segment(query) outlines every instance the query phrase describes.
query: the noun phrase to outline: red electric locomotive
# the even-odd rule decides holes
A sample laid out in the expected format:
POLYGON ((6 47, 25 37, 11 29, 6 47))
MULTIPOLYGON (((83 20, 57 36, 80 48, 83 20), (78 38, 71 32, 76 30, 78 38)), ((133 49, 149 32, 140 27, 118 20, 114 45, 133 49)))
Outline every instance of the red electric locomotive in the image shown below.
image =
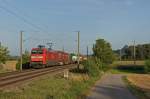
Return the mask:
POLYGON ((31 67, 36 68, 48 67, 49 66, 60 65, 69 64, 71 62, 70 59, 69 54, 65 52, 60 51, 50 50, 46 48, 33 48, 31 51, 31 59, 30 63, 31 67))

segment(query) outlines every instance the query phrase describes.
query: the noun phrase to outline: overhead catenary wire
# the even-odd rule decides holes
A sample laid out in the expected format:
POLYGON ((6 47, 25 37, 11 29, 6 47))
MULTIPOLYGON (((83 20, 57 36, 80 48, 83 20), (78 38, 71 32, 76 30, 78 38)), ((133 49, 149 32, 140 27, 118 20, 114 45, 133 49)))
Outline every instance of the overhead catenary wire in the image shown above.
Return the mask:
MULTIPOLYGON (((15 10, 16 11, 14 12, 18 14, 19 12, 19 15, 28 21, 35 25, 37 26, 35 27, 40 27, 31 21, 32 20, 33 20, 28 14, 24 12, 19 10, 16 6, 14 6, 5 0, 1 0, 3 4, 4 4, 8 7, 15 10)), ((41 27, 39 29, 47 33, 47 31, 44 31, 46 30, 41 27)), ((41 24, 43 25, 42 26, 47 26, 45 25, 41 24)), ((8 9, 8 8, 7 7, 7 9, 8 9)))
POLYGON ((29 21, 25 18, 19 15, 13 11, 1 5, 0 4, 0 9, 1 9, 10 14, 16 17, 21 20, 25 23, 31 26, 36 29, 41 31, 41 30, 45 32, 48 32, 44 30, 40 27, 33 23, 29 21))
POLYGON ((30 18, 31 17, 26 14, 28 13, 23 13, 22 11, 18 10, 19 9, 15 6, 13 6, 8 2, 6 1, 8 0, 1 0, 3 4, 4 4, 8 7, 10 7, 10 8, 15 10, 16 11, 20 14, 20 13, 24 16, 22 17, 26 17, 30 18))
MULTIPOLYGON (((49 32, 47 31, 35 24, 29 21, 25 18, 13 11, 1 5, 0 4, 0 9, 1 9, 10 14, 18 18, 24 22, 25 23, 31 26, 35 29, 39 31, 35 33, 42 34, 43 34, 44 31, 45 34, 49 32), (40 33, 41 32, 43 33, 40 33)), ((52 35, 52 34, 53 33, 49 34, 52 35)), ((49 36, 48 34, 47 36, 49 36)), ((26 31, 25 30, 25 32, 26 32, 26 31)), ((50 40, 50 39, 49 38, 49 40, 50 40)))
MULTIPOLYGON (((3 4, 4 4, 8 7, 10 7, 10 8, 15 10, 17 14, 18 11, 19 15, 20 15, 24 17, 25 17, 26 20, 27 18, 30 19, 32 18, 26 13, 19 10, 16 6, 12 6, 10 3, 5 0, 1 0, 3 4)), ((7 7, 7 9, 8 9, 8 8, 7 7)))
MULTIPOLYGON (((24 22, 25 23, 31 26, 33 27, 31 28, 34 28, 39 31, 35 33, 37 33, 42 34, 40 33, 38 32, 42 32, 43 35, 43 32, 46 33, 48 32, 46 31, 42 28, 35 24, 29 21, 25 18, 23 17, 19 14, 18 14, 15 12, 1 5, 0 4, 0 9, 1 9, 10 14, 18 18, 24 22)), ((50 38, 48 39, 49 38, 45 39, 46 38, 39 39, 35 38, 33 39, 32 37, 32 40, 37 41, 42 41, 42 42, 46 41, 50 41, 50 38)), ((23 40, 24 43, 26 40, 31 40, 31 37, 28 38, 23 40)), ((4 3, 8 5, 8 3, 4 0, 2 0, 4 3)), ((15 7, 15 9, 18 9, 16 7, 15 7)), ((25 32, 27 32, 26 30, 25 32)), ((14 8, 14 7, 13 6, 13 8, 14 8)), ((16 10, 15 10, 15 11, 16 11, 16 10)))
MULTIPOLYGON (((23 16, 22 18, 21 14, 19 14, 13 11, 9 9, 8 8, 7 6, 7 8, 1 5, 0 4, 0 9, 1 9, 14 16, 18 18, 24 22, 25 23, 40 31, 42 32, 43 35, 43 31, 44 33, 48 33, 48 31, 46 31, 42 28, 39 26, 28 20, 26 19, 28 18, 23 17, 26 16, 29 18, 30 17, 26 15, 28 14, 23 14, 23 16)), ((4 3, 6 5, 10 7, 8 2, 4 1, 6 0, 1 0, 3 4, 4 3)), ((15 11, 16 11, 19 9, 13 6, 11 6, 11 8, 15 8, 15 11)), ((74 38, 68 35, 66 35, 70 37, 68 38, 74 38)), ((40 34, 41 34, 40 32, 35 32, 40 34)), ((51 33, 51 35, 53 34, 55 33, 51 33)), ((66 39, 66 38, 67 37, 63 38, 66 39)), ((20 13, 20 11, 18 12, 20 13)), ((26 31, 25 30, 25 32, 26 32, 26 31)), ((56 32, 56 34, 57 34, 57 33, 56 32)))
MULTIPOLYGON (((33 39, 29 38, 28 38, 22 41, 29 40, 39 41, 43 42, 52 41, 53 38, 52 37, 56 35, 58 33, 54 34, 54 33, 49 34, 51 35, 47 34, 49 32, 43 29, 43 28, 38 25, 37 25, 28 19, 28 16, 26 16, 27 14, 22 14, 25 15, 25 16, 23 16, 19 13, 21 12, 17 11, 19 9, 17 7, 9 6, 9 2, 8 4, 5 0, 0 0, 4 2, 3 4, 4 4, 3 6, 1 2, 0 5, 0 9, 8 13, 9 14, 10 14, 21 20, 26 24, 39 31, 42 32, 42 33, 39 33, 43 35, 43 32, 47 35, 49 36, 47 37, 51 37, 49 39, 41 38, 43 39, 31 38, 33 39), (10 8, 14 8, 15 10, 10 9, 10 8), (19 12, 18 14, 17 12, 18 12, 19 12)), ((67 36, 64 36, 60 38, 62 42, 63 41, 66 39, 68 39, 72 40, 74 38, 69 32, 67 36)), ((25 32, 27 32, 26 29, 25 32)), ((35 32, 38 33, 40 32, 35 32)))
MULTIPOLYGON (((29 16, 25 13, 20 12, 22 11, 18 11, 18 8, 14 6, 10 6, 10 4, 5 0, 1 0, 3 4, 7 5, 7 8, 1 5, 0 4, 0 8, 4 10, 8 13, 13 15, 14 16, 18 18, 27 24, 33 27, 34 28, 35 28, 40 31, 36 32, 37 33, 42 34, 40 33, 41 31, 43 35, 43 31, 44 33, 48 33, 49 32, 39 26, 28 20, 30 17, 31 16, 29 16), (15 11, 19 12, 19 14, 9 9, 8 10, 8 6, 15 9, 15 11), (22 13, 23 15, 24 16, 21 15, 22 13), (20 13, 21 13, 21 14, 20 15, 20 13), (25 18, 25 16, 26 16, 26 17, 25 18)), ((68 36, 70 37, 67 38, 74 38, 74 36, 70 36, 69 35, 69 32, 67 36, 68 36)), ((66 36, 64 36, 64 39, 66 39, 66 36)), ((53 34, 52 32, 51 35, 53 34)), ((26 30, 25 32, 27 32, 26 30)), ((56 32, 56 34, 57 34, 57 33, 56 32)))

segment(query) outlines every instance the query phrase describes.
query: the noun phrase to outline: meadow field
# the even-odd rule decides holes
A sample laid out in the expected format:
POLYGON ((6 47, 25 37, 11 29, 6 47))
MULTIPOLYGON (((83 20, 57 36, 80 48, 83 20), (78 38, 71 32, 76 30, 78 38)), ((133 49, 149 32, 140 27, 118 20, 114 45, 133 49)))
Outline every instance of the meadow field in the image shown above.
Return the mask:
POLYGON ((14 61, 6 61, 6 63, 1 65, 0 69, 0 73, 10 72, 11 71, 15 71, 16 69, 16 65, 17 61, 13 60, 14 61))
POLYGON ((131 92, 137 96, 138 97, 140 98, 138 99, 150 99, 150 75, 148 74, 131 74, 126 77, 127 81, 127 84, 131 92))
POLYGON ((116 61, 113 63, 114 65, 142 65, 143 66, 145 62, 142 60, 137 60, 136 62, 135 60, 135 64, 134 63, 134 61, 116 61))

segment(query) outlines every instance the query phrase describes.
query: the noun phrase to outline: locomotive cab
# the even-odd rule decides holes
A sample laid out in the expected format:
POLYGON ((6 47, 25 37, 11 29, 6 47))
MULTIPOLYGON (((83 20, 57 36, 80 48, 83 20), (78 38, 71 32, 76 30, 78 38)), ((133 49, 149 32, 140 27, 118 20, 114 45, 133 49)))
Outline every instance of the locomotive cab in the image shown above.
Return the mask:
POLYGON ((46 49, 44 48, 33 48, 31 51, 31 59, 30 63, 31 67, 36 68, 40 68, 45 67, 46 63, 46 49))

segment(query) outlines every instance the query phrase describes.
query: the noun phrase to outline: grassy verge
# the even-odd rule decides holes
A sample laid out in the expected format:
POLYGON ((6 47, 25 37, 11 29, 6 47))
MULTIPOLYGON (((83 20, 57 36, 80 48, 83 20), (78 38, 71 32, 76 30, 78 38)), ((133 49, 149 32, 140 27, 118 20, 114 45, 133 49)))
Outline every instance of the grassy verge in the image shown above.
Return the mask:
POLYGON ((38 80, 34 81, 29 84, 24 86, 20 86, 19 88, 11 90, 3 91, 5 90, 0 91, 0 99, 86 99, 87 94, 89 90, 94 84, 101 76, 103 72, 102 68, 103 64, 102 63, 98 61, 98 62, 93 59, 91 59, 82 63, 82 68, 78 69, 74 69, 70 71, 70 75, 68 79, 63 78, 63 75, 51 76, 50 75, 45 78, 42 78, 38 80))
POLYGON ((127 73, 122 71, 121 71, 117 69, 111 69, 107 72, 109 72, 113 74, 118 74, 127 73))
POLYGON ((13 72, 10 70, 1 69, 0 71, 0 75, 4 73, 13 72))
POLYGON ((130 82, 128 81, 127 77, 124 77, 123 79, 125 82, 129 90, 139 99, 149 99, 149 98, 146 94, 146 93, 136 86, 130 82))
MULTIPOLYGON (((116 65, 134 65, 134 61, 114 61, 113 64, 116 65)), ((144 60, 140 61, 137 60, 136 63, 136 65, 144 65, 144 60)))
POLYGON ((66 79, 61 76, 63 75, 51 76, 50 75, 45 77, 34 81, 27 85, 21 86, 18 88, 10 90, 5 91, 3 90, 0 91, 0 99, 78 99, 84 99, 86 95, 87 90, 92 86, 99 77, 94 77, 86 79, 82 79, 82 77, 80 80, 70 79, 66 79))
POLYGON ((112 67, 111 66, 110 72, 113 74, 144 74, 145 73, 144 66, 136 65, 123 65, 119 66, 120 65, 112 67))
POLYGON ((150 59, 145 61, 145 67, 144 65, 145 72, 150 74, 150 59))

